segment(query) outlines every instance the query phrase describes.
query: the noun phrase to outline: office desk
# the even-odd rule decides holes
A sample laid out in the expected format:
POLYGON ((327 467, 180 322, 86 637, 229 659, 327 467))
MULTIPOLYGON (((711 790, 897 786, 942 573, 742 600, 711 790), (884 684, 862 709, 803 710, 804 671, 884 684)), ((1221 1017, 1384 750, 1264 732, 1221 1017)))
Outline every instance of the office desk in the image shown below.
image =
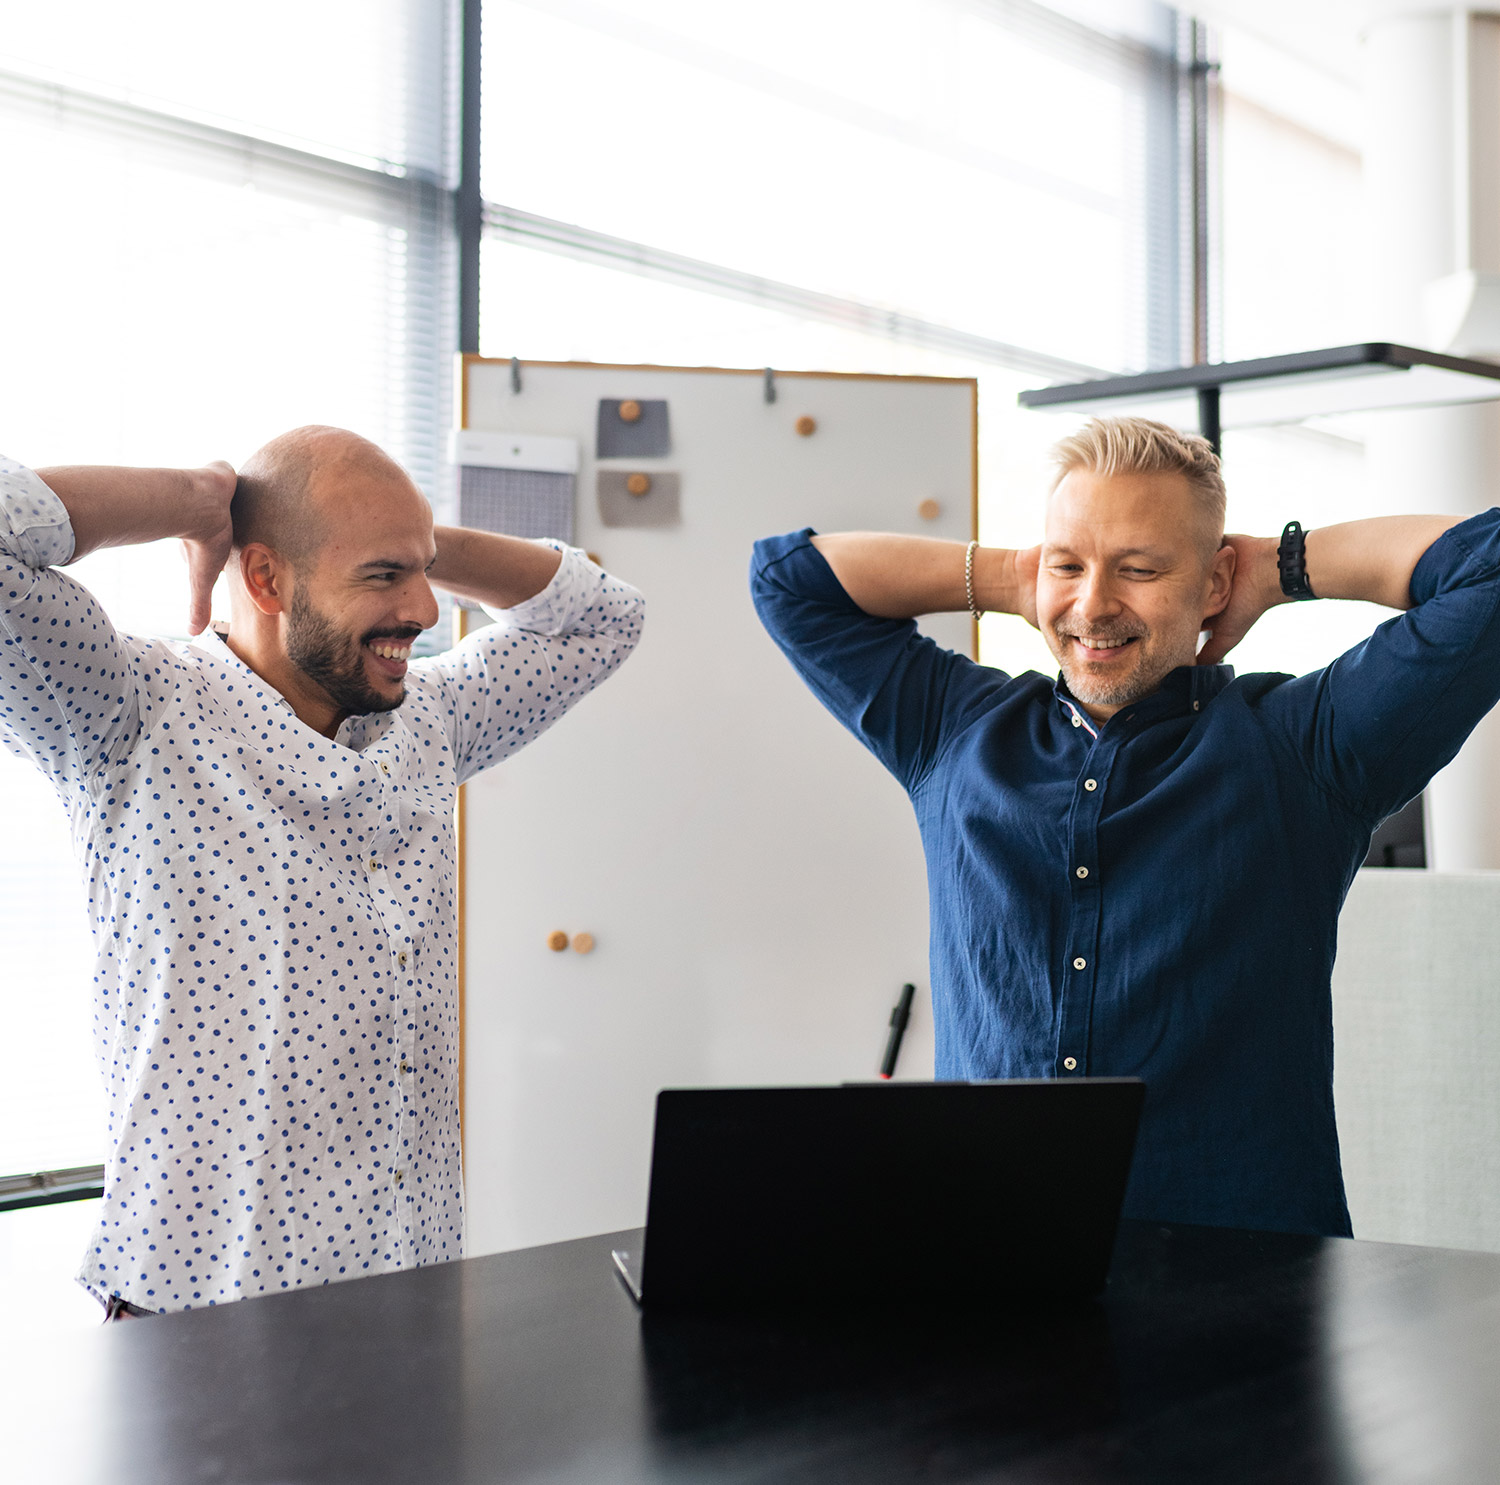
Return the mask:
POLYGON ((9 1401, 24 1410, 23 1434, 6 1431, 0 1473, 15 1481, 228 1482, 709 1482, 1170 1481, 1479 1480, 1500 1478, 1500 1255, 1129 1223, 1122 1231, 1106 1301, 1004 1321, 976 1318, 942 1326, 881 1318, 800 1324, 640 1316, 610 1270, 609 1249, 638 1235, 592 1238, 71 1335, 11 1380, 9 1401), (13 1439, 47 1458, 46 1473, 11 1473, 13 1439))

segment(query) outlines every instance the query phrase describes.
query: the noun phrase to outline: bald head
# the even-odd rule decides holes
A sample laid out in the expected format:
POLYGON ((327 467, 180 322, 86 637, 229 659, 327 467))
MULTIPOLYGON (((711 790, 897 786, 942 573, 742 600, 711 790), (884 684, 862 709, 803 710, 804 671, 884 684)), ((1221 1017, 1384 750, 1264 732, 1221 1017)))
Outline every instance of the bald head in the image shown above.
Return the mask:
POLYGON ((357 514, 356 491, 367 490, 371 482, 415 488, 403 468, 375 444, 347 430, 312 424, 277 436, 251 455, 240 469, 231 511, 236 549, 260 542, 300 569, 305 566, 340 522, 357 514))

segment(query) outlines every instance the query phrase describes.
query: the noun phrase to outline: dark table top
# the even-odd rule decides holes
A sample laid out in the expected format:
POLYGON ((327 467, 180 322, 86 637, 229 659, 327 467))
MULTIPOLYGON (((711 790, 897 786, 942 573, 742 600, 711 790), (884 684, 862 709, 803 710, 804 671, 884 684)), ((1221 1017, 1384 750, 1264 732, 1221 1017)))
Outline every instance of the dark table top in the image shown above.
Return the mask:
POLYGON ((73 1334, 26 1358, 10 1353, 0 1473, 6 1480, 175 1482, 655 1482, 1138 1481, 1468 1481, 1500 1479, 1500 1255, 1205 1229, 1125 1224, 1104 1301, 1003 1318, 956 1315, 938 1323, 869 1316, 802 1321, 641 1316, 612 1272, 608 1251, 639 1236, 597 1237, 73 1334))

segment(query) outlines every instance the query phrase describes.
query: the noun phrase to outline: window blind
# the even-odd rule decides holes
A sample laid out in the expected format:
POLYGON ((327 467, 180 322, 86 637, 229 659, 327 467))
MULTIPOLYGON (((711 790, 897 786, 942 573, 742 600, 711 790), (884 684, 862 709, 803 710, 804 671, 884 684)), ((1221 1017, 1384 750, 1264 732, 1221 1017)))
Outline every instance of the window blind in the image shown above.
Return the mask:
MULTIPOLYGON (((218 456, 238 461, 273 434, 309 421, 341 424, 372 437, 403 463, 446 515, 453 501, 443 450, 450 419, 455 300, 451 215, 456 7, 450 0, 274 0, 250 10, 151 0, 125 7, 85 0, 76 6, 18 8, 0 36, 0 198, 7 204, 0 256, 0 449, 29 463, 197 464, 218 456)), ((62 807, 27 764, 0 750, 0 922, 11 965, 4 992, 17 1063, 0 1083, 0 1175, 102 1160, 104 1134, 92 1054, 91 964, 79 873, 62 807)), ((176 543, 101 551, 70 569, 99 596, 117 627, 137 634, 185 633, 185 583, 176 543)))
POLYGON ((507 208, 802 289, 883 308, 1061 359, 1113 369, 1141 367, 1164 354, 1157 318, 1173 316, 1177 250, 1175 20, 1163 6, 1149 7, 1155 38, 1109 35, 1034 3, 963 0, 771 0, 750 9, 660 0, 486 0, 482 184, 495 232, 521 241, 507 208))

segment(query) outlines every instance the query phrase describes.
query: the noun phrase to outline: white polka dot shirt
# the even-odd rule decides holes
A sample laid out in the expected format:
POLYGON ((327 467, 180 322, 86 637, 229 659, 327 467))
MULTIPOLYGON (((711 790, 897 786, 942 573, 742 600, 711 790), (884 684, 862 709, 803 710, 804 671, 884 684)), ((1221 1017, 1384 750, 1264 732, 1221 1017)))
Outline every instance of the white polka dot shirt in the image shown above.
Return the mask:
POLYGON ((642 597, 568 547, 549 587, 443 655, 411 664, 406 702, 394 712, 348 718, 332 741, 312 730, 214 635, 175 643, 118 634, 89 592, 55 566, 71 558, 74 537, 63 504, 29 469, 0 458, 0 740, 46 773, 66 806, 86 880, 97 954, 93 985, 96 1058, 107 1090, 109 1151, 102 1216, 79 1277, 90 1290, 160 1312, 451 1259, 462 1254, 454 815, 457 785, 532 740, 627 658, 642 629, 642 597))

